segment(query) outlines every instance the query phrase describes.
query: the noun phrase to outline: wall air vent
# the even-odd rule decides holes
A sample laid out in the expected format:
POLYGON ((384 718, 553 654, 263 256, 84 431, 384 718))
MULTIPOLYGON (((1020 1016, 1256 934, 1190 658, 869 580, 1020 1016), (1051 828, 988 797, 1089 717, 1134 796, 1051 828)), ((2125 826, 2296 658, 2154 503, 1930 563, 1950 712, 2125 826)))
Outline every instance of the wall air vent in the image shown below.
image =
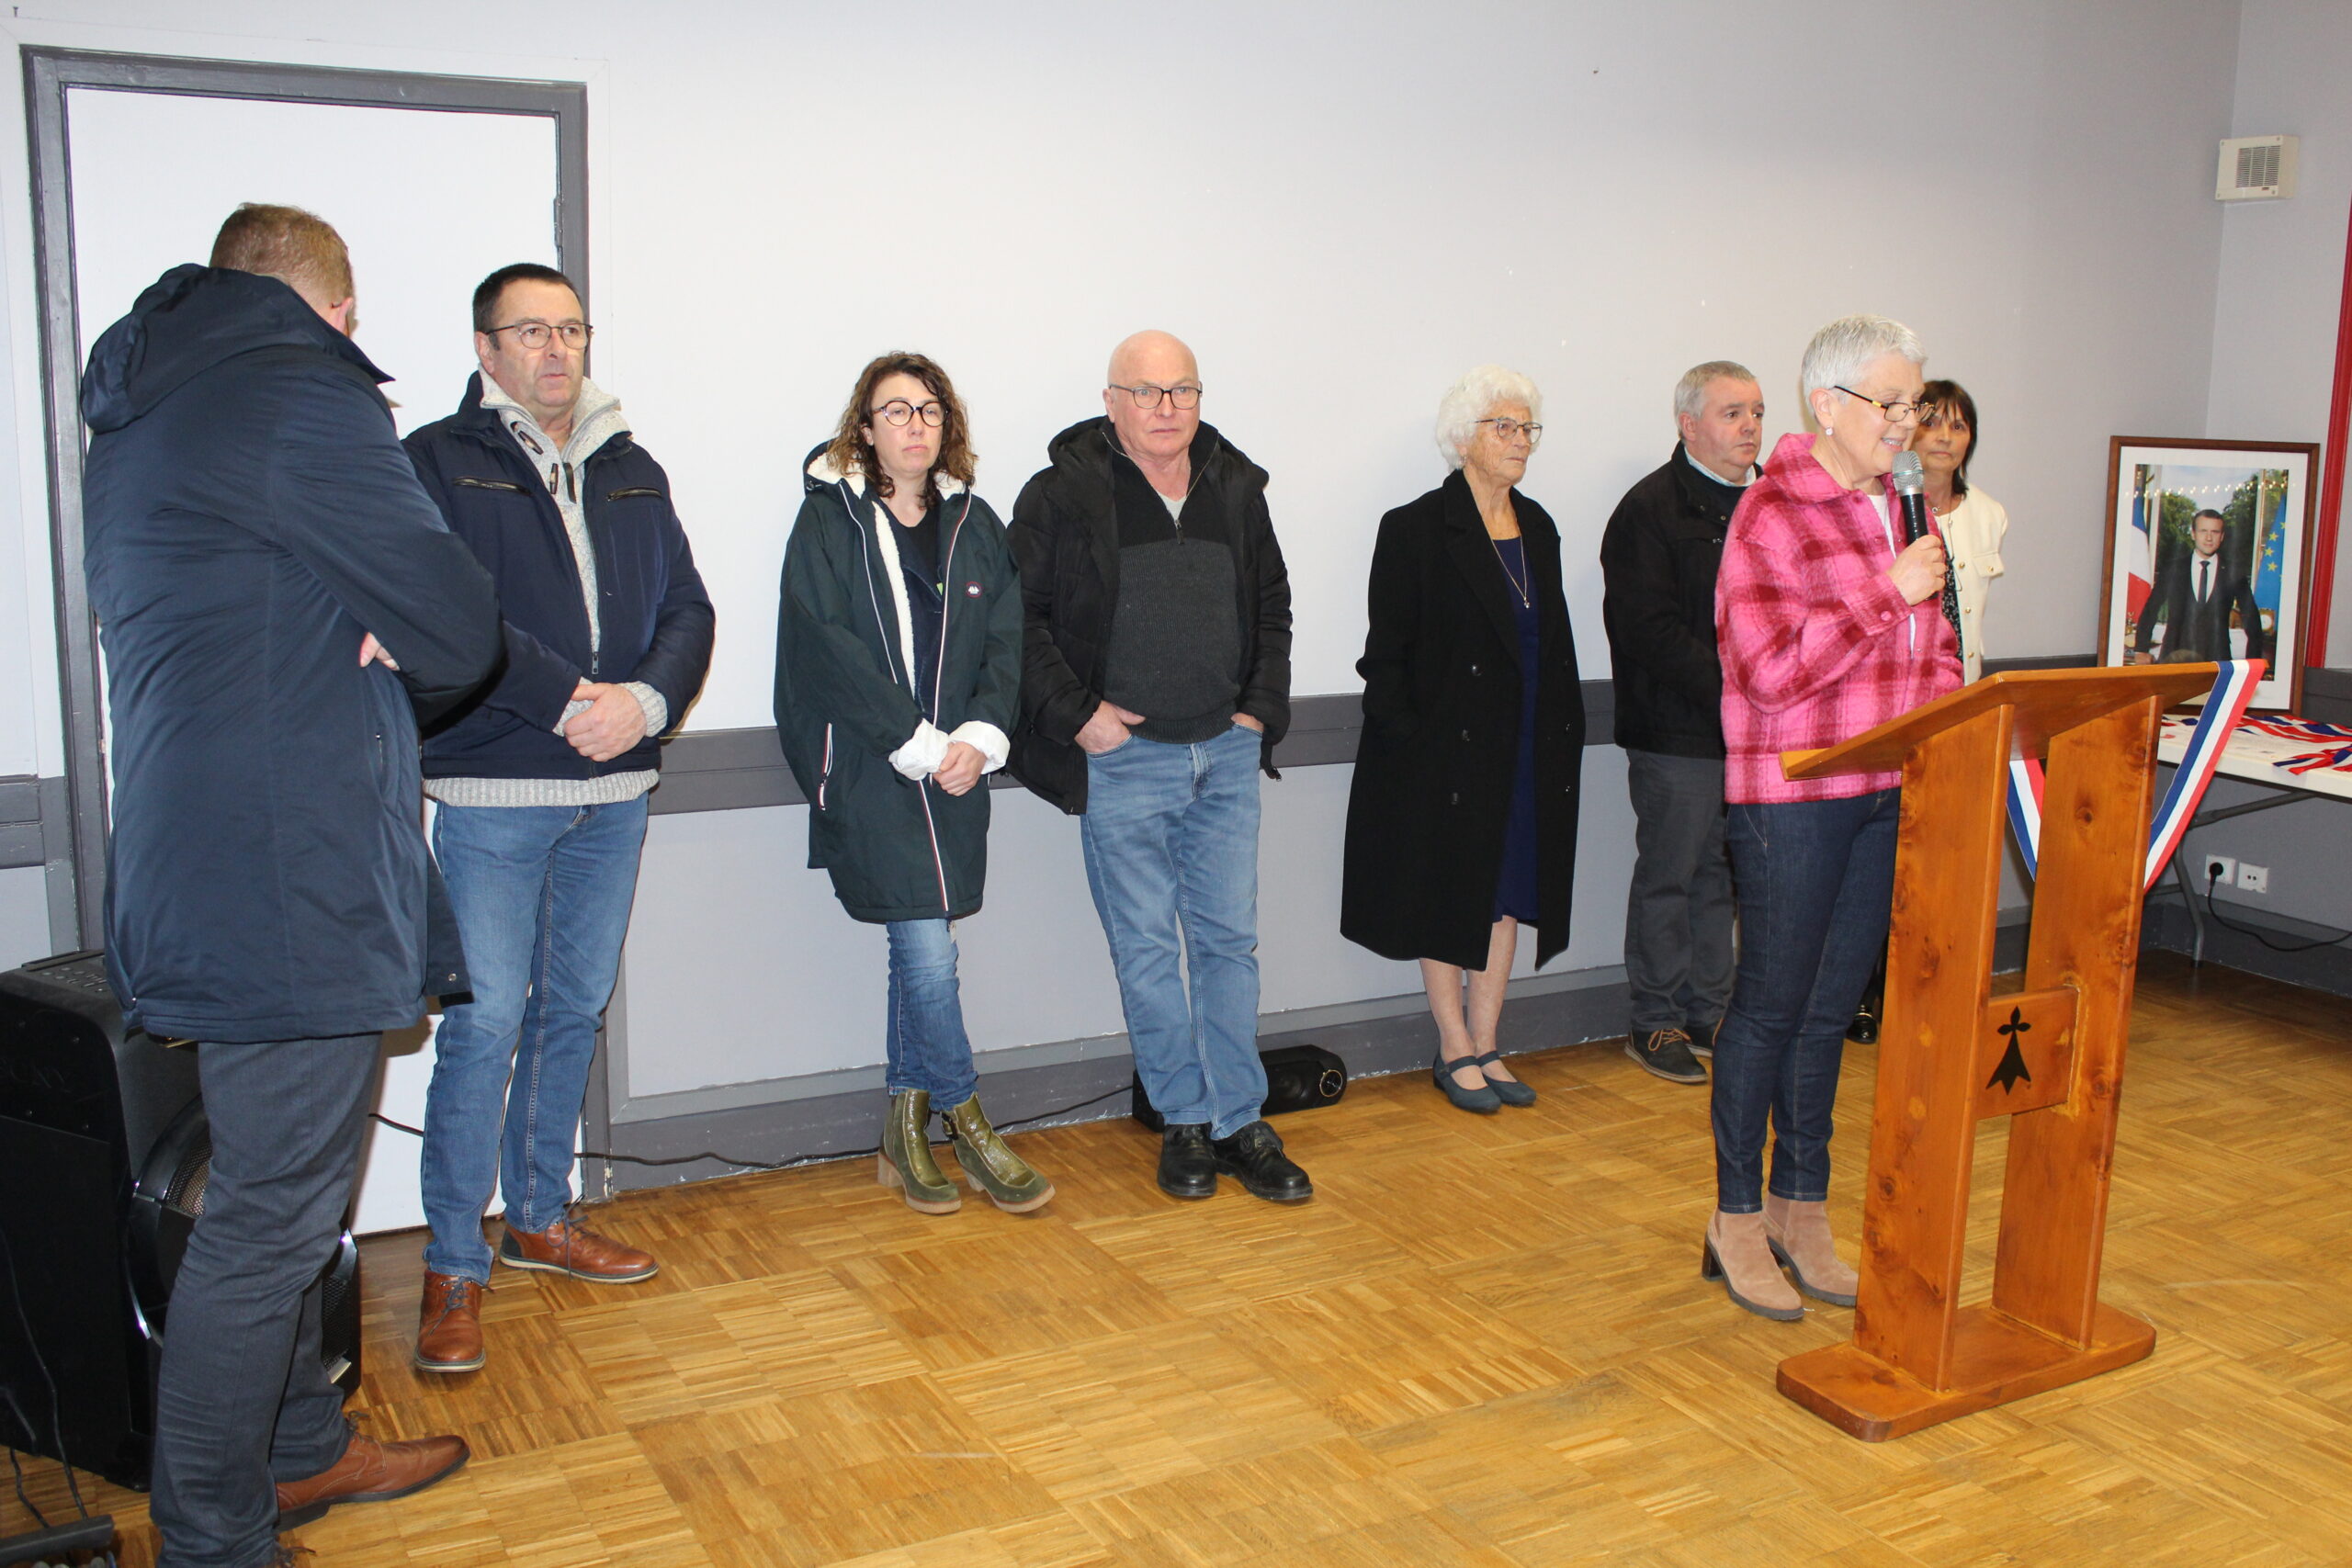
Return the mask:
POLYGON ((2299 139, 2292 136, 2271 136, 2227 139, 2221 141, 2215 198, 2224 201, 2284 199, 2295 195, 2299 139))

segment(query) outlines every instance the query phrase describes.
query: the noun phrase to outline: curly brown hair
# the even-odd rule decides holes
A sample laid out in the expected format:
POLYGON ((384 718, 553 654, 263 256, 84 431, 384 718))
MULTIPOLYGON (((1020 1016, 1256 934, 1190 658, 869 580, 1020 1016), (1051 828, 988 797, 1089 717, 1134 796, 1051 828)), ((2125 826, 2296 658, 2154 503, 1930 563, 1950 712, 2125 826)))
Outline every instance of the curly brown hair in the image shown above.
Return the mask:
POLYGON ((915 378, 944 406, 938 457, 925 479, 925 507, 938 504, 937 475, 943 471, 969 488, 975 481, 976 454, 970 444, 967 412, 947 375, 935 362, 919 354, 895 350, 875 358, 863 369, 824 457, 837 471, 861 470, 874 486, 877 498, 886 500, 894 492, 891 478, 882 469, 873 445, 864 434, 873 417, 871 411, 873 393, 880 381, 899 373, 915 378))

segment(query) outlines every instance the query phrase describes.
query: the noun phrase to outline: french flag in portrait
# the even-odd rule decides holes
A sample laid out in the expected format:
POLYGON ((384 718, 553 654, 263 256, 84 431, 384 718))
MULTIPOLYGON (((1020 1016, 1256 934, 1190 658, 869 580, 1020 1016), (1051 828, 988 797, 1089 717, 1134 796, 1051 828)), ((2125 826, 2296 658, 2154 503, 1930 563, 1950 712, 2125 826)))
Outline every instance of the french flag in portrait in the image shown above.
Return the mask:
POLYGON ((2133 536, 2120 542, 2119 565, 2126 574, 2125 622, 2135 623, 2152 591, 2155 521, 2161 518, 2162 490, 2156 475, 2161 471, 2151 466, 2139 466, 2131 517, 2133 536))

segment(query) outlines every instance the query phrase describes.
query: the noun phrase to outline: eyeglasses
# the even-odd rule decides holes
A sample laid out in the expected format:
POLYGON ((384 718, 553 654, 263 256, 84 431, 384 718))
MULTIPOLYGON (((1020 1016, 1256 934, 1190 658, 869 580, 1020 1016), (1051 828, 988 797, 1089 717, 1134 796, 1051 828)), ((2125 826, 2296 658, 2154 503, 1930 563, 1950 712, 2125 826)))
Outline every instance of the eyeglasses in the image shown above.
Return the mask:
POLYGON ((1921 417, 1924 405, 1918 402, 1883 401, 1861 394, 1841 385, 1835 385, 1834 389, 1871 405, 1890 423, 1897 423, 1921 417))
POLYGON ((1198 407, 1204 389, 1196 385, 1182 385, 1164 388, 1150 384, 1140 384, 1114 389, 1127 391, 1136 407, 1157 410, 1165 399, 1177 411, 1189 411, 1198 407))
POLYGON ((584 347, 593 336, 594 328, 590 324, 577 321, 568 321, 555 325, 534 320, 490 329, 483 334, 494 337, 500 333, 512 332, 524 348, 535 350, 546 347, 551 334, 560 334, 566 344, 573 348, 584 347))
POLYGON ((1476 423, 1491 425, 1498 440, 1507 445, 1524 433, 1532 447, 1541 442, 1544 426, 1539 423, 1527 423, 1506 417, 1495 417, 1475 421, 1476 423))
POLYGON ((870 412, 869 417, 878 417, 892 426, 903 427, 919 413, 925 426, 937 427, 943 424, 945 410, 939 400, 929 400, 918 406, 901 399, 891 400, 870 412))

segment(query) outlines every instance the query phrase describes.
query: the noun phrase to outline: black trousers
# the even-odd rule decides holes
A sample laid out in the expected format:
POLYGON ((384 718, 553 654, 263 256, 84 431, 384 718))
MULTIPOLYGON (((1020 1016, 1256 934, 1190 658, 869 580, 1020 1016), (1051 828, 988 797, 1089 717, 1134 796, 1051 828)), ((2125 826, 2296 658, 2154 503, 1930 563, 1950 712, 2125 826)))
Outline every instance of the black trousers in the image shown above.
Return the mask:
POLYGON ((274 1483, 313 1475, 339 1461, 350 1438, 340 1392, 321 1365, 322 1275, 332 1258, 355 1185, 366 1117, 373 1102, 380 1036, 372 1033, 322 1039, 198 1045, 199 1075, 213 1145, 210 1181, 167 1308, 159 1389, 152 1514, 164 1537, 158 1568, 247 1568, 269 1561, 277 1541, 274 1483))

